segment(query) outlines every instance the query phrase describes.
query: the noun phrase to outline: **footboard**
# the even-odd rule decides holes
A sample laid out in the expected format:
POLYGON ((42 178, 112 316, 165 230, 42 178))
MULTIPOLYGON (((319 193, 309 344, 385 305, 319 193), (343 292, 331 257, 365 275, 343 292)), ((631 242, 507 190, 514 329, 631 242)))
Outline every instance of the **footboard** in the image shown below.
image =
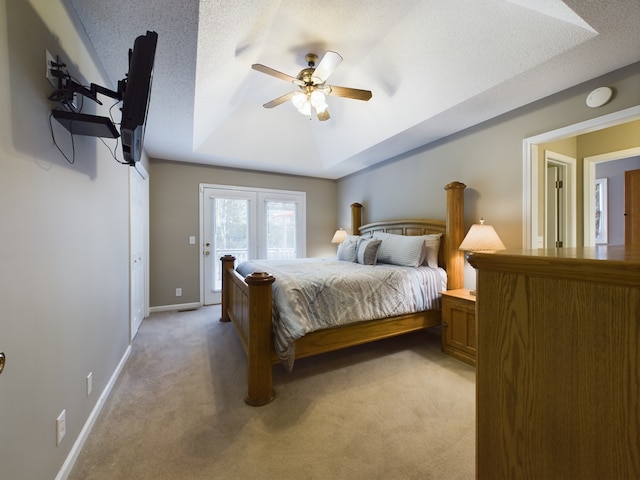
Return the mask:
POLYGON ((266 272, 255 272, 249 275, 244 280, 234 269, 235 256, 227 255, 221 258, 223 268, 222 283, 222 314, 221 321, 233 322, 248 358, 248 391, 245 401, 248 405, 257 406, 264 405, 272 401, 274 397, 272 385, 272 283, 276 280, 266 272))

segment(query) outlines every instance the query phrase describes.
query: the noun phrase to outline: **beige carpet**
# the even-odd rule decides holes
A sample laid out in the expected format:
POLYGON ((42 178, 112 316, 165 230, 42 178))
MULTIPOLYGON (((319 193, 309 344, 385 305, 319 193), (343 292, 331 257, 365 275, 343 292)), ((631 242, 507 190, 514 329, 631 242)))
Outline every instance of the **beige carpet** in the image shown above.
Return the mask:
POLYGON ((231 324, 219 323, 220 311, 218 306, 187 312, 155 313, 145 320, 133 343, 132 354, 103 409, 71 473, 69 480, 160 479, 424 479, 450 480, 474 478, 475 392, 475 369, 441 353, 438 328, 297 361, 291 374, 278 364, 274 369, 275 402, 263 407, 249 407, 243 401, 246 389, 244 382, 246 358, 231 324))

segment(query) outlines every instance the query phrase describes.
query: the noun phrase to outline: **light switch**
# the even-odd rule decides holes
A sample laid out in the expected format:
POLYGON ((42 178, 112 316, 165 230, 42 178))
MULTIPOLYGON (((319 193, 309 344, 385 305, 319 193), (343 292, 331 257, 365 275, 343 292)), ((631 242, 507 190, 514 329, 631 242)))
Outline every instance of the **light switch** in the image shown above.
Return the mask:
POLYGON ((190 236, 189 239, 189 244, 194 245, 195 245, 196 241, 196 240, 195 236, 190 236))

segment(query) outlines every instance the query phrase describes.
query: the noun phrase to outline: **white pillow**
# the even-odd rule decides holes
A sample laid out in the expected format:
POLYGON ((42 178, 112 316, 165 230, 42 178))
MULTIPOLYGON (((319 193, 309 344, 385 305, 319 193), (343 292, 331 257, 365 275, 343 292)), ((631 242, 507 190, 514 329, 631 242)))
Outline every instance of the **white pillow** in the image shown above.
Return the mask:
POLYGON ((345 241, 338 246, 337 255, 337 259, 345 261, 354 262, 356 261, 356 254, 358 241, 358 237, 348 236, 345 241))
POLYGON ((421 236, 408 236, 386 233, 377 231, 373 233, 373 238, 383 240, 378 251, 378 261, 385 263, 402 266, 416 267, 421 265, 424 259, 425 250, 424 245, 425 239, 421 236))
POLYGON ((438 257, 442 234, 430 234, 428 235, 424 235, 420 238, 424 238, 424 249, 425 253, 423 263, 421 264, 428 266, 432 268, 438 268, 438 257))

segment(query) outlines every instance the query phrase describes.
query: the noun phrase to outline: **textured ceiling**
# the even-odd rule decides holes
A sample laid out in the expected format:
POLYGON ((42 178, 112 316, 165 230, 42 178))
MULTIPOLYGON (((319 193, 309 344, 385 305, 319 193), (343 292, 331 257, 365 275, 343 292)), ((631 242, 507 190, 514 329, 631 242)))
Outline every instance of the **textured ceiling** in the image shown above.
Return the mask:
POLYGON ((147 0, 139 3, 128 0, 66 0, 85 30, 106 72, 114 84, 127 73, 127 53, 136 36, 153 29, 159 35, 145 144, 148 154, 155 158, 332 178, 338 178, 414 149, 488 119, 626 65, 640 61, 640 2, 636 0, 414 0, 376 1, 346 0, 317 2, 282 0, 246 0, 233 2, 205 0, 147 0), (321 57, 328 50, 337 51, 344 59, 326 83, 371 90, 374 97, 368 102, 329 96, 330 121, 304 118, 289 102, 272 109, 263 109, 262 104, 298 88, 294 85, 250 69, 257 62, 294 76, 305 66, 305 53, 312 52, 321 57))

